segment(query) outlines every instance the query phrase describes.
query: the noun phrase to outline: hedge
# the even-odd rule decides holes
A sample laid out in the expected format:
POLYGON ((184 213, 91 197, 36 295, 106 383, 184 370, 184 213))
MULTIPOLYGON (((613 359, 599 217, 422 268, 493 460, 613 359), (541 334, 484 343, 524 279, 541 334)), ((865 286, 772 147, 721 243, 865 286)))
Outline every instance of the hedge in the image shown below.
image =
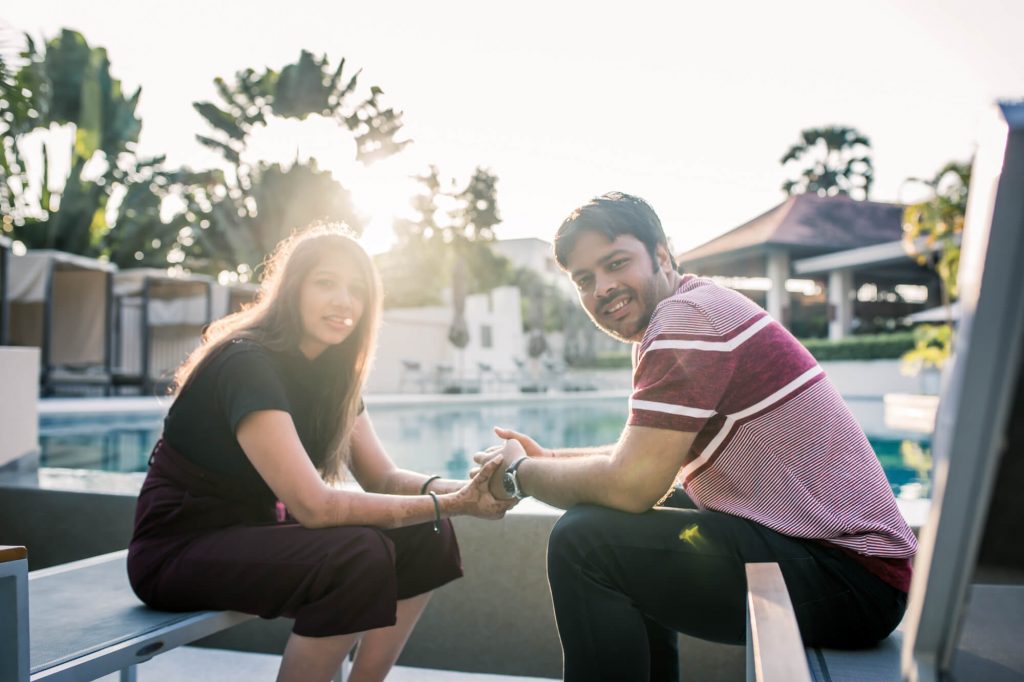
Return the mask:
MULTIPOLYGON (((883 334, 853 336, 837 341, 825 339, 802 339, 801 343, 807 348, 818 361, 898 359, 914 348, 913 334, 908 331, 883 334)), ((631 368, 631 357, 629 353, 599 354, 590 362, 574 364, 577 368, 600 369, 631 368)))
POLYGON ((818 361, 841 360, 863 360, 898 359, 905 353, 914 348, 914 336, 910 331, 885 334, 854 336, 835 341, 824 339, 802 339, 802 343, 818 361))
POLYGON ((573 367, 583 369, 630 369, 632 366, 632 357, 630 352, 624 353, 599 353, 596 357, 591 360, 585 361, 579 361, 572 364, 573 367))

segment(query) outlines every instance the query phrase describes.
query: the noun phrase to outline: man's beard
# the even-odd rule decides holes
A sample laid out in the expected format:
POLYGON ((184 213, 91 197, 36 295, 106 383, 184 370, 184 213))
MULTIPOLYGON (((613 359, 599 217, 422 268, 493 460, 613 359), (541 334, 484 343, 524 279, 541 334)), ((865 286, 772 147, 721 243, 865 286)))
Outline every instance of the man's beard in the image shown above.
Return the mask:
MULTIPOLYGON (((607 327, 599 321, 598 317, 587 310, 588 315, 597 327, 606 334, 619 341, 626 343, 635 343, 637 336, 641 336, 649 324, 655 308, 658 302, 653 281, 653 277, 641 291, 632 290, 634 302, 641 306, 642 312, 636 323, 636 327, 628 330, 629 336, 624 335, 617 330, 607 327)), ((619 295, 622 291, 616 291, 605 299, 612 299, 619 295)), ((598 311, 604 306, 603 302, 597 306, 598 311)))

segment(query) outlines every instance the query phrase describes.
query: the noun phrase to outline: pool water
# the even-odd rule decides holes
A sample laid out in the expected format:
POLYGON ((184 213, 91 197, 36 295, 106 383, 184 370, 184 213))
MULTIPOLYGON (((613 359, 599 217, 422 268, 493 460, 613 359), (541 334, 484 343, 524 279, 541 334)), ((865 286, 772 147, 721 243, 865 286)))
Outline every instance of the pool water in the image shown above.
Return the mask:
MULTIPOLYGON (((600 399, 570 399, 560 400, 547 399, 524 403, 486 403, 451 405, 369 405, 375 429, 386 449, 399 466, 460 479, 467 475, 473 453, 499 441, 491 429, 496 425, 514 428, 528 434, 547 447, 575 447, 615 442, 627 416, 626 401, 620 398, 600 399)), ((148 457, 161 432, 163 412, 92 415, 41 415, 40 422, 41 466, 128 472, 145 472, 148 457)), ((909 500, 929 497, 931 462, 928 441, 891 438, 870 438, 896 496, 909 500)))

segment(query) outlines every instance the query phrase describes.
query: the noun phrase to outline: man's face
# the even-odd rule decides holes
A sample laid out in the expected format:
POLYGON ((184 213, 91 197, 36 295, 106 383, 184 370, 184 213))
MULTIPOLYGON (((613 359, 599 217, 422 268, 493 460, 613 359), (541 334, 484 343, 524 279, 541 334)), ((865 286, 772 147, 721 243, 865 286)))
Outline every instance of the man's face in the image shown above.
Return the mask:
POLYGON ((585 231, 578 238, 566 261, 567 270, 576 286, 582 305, 596 325, 610 335, 620 340, 630 342, 640 340, 658 303, 672 293, 669 281, 670 266, 667 250, 659 244, 655 254, 657 262, 652 264, 651 257, 643 243, 631 235, 621 235, 613 240, 596 231, 585 231))

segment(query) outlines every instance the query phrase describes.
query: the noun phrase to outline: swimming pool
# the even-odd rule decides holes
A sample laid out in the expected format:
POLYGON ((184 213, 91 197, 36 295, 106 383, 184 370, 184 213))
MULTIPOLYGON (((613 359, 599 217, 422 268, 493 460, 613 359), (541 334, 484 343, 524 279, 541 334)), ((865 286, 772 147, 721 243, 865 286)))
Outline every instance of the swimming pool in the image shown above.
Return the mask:
MULTIPOLYGON (((368 408, 381 441, 399 466, 456 478, 466 477, 473 453, 498 441, 491 430, 495 424, 519 429, 548 447, 575 447, 613 442, 618 436, 627 415, 627 403, 624 397, 568 396, 564 398, 539 397, 533 400, 472 402, 462 401, 426 404, 418 402, 376 404, 368 397, 368 408)), ((164 410, 156 407, 150 410, 84 414, 44 413, 40 415, 41 466, 120 472, 144 472, 150 451, 160 435, 164 410)), ((927 440, 872 436, 871 442, 897 497, 904 499, 920 499, 930 497, 931 459, 927 440)))

